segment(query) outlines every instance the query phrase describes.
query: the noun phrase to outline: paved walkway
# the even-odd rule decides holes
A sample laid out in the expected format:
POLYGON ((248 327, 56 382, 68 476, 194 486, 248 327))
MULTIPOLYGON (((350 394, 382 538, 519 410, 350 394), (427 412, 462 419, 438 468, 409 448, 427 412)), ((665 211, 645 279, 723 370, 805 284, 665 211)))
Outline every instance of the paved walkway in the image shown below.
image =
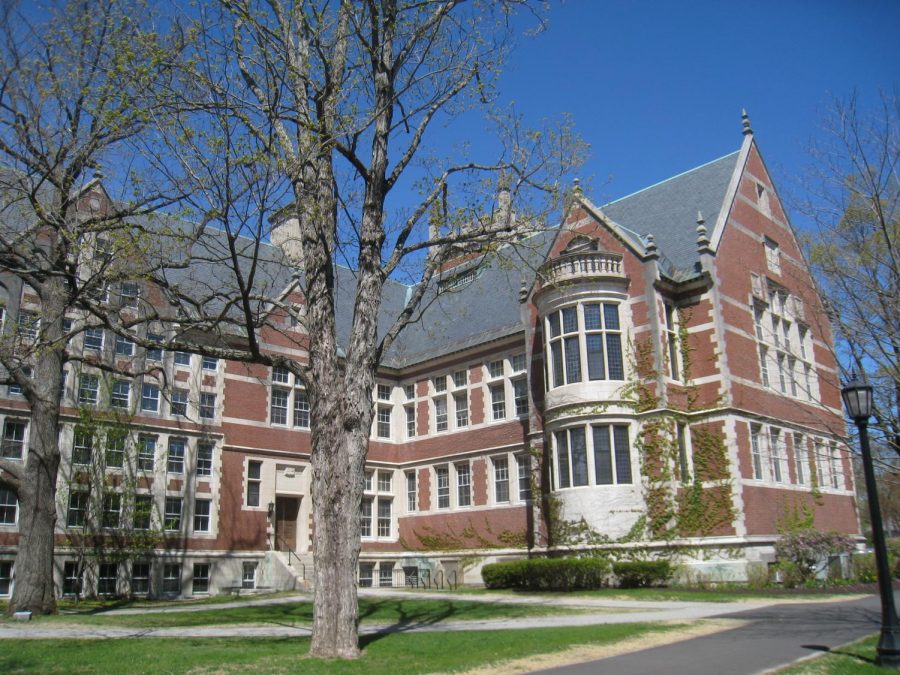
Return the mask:
MULTIPOLYGON (((545 605, 568 607, 579 611, 573 614, 484 620, 394 623, 364 623, 359 630, 364 634, 379 634, 410 631, 433 632, 493 630, 580 626, 625 623, 698 620, 749 611, 766 607, 768 603, 726 603, 624 600, 583 597, 568 598, 498 594, 483 595, 477 594, 465 595, 435 592, 390 591, 361 589, 359 595, 366 598, 438 599, 496 604, 545 605)), ((63 639, 147 637, 273 637, 310 635, 310 627, 271 624, 259 625, 231 625, 161 628, 100 627, 83 624, 44 623, 36 622, 9 622, 0 624, 0 639, 63 639)), ((104 616, 207 611, 237 607, 285 604, 310 599, 310 595, 294 595, 256 600, 176 607, 130 608, 103 612, 104 616)))

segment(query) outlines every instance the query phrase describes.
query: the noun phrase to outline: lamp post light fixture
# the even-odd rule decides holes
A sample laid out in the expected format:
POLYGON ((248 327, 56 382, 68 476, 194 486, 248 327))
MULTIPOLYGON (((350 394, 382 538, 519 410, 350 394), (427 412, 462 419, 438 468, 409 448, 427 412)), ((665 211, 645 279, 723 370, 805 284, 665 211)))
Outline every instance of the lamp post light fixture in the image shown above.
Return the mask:
POLYGON ((900 668, 900 629, 895 608, 891 572, 889 567, 881 514, 867 430, 868 421, 873 412, 873 387, 854 374, 851 379, 841 390, 843 401, 848 413, 858 428, 869 507, 882 613, 880 638, 877 647, 876 664, 887 667, 900 668))

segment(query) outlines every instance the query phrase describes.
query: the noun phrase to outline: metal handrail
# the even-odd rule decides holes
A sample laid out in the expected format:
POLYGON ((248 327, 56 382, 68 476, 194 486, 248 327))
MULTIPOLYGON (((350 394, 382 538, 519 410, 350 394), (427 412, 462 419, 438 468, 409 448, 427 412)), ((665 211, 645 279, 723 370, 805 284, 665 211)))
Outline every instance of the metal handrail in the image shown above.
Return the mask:
POLYGON ((306 575, 305 564, 299 556, 294 550, 287 546, 287 542, 283 538, 276 534, 274 535, 276 546, 279 542, 286 548, 278 552, 287 553, 288 561, 288 565, 293 569, 292 557, 297 559, 297 563, 299 564, 302 577, 305 581, 306 575))
POLYGON ((457 571, 452 569, 447 576, 447 581, 448 585, 452 590, 456 590, 458 588, 457 571))

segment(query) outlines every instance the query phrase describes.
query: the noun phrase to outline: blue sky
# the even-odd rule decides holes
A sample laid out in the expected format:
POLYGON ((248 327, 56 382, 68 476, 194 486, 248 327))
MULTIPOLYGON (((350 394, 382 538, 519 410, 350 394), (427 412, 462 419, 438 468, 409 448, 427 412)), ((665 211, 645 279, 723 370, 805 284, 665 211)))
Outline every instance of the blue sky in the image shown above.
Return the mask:
POLYGON ((877 105, 879 88, 887 90, 898 87, 900 4, 897 0, 764 0, 738 2, 570 0, 551 4, 549 30, 535 38, 523 39, 511 58, 500 82, 501 99, 513 100, 530 121, 570 112, 580 133, 592 146, 590 159, 581 174, 592 181, 590 196, 596 204, 617 198, 738 149, 741 139, 740 109, 748 110, 757 140, 782 193, 795 189, 794 180, 811 161, 808 152, 833 97, 845 98, 856 88, 863 110, 877 105))

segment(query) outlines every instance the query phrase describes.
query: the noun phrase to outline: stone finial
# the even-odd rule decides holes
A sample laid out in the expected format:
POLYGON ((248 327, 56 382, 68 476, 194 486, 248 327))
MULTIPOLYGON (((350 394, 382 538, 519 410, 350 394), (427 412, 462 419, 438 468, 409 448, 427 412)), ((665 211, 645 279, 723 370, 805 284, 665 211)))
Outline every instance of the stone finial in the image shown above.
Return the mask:
POLYGON ((645 239, 646 239, 645 247, 646 251, 646 256, 649 258, 653 258, 655 259, 659 257, 658 247, 655 242, 655 238, 653 234, 648 234, 645 239))
POLYGON ((578 197, 583 196, 583 192, 580 183, 580 179, 576 177, 573 181, 573 194, 578 197))
POLYGON ((526 280, 523 278, 521 281, 521 285, 518 294, 519 299, 520 303, 524 303, 527 299, 528 295, 528 289, 526 284, 526 280))
POLYGON ((743 130, 743 135, 752 135, 753 133, 750 123, 749 116, 746 109, 742 109, 742 116, 741 114, 743 130))

